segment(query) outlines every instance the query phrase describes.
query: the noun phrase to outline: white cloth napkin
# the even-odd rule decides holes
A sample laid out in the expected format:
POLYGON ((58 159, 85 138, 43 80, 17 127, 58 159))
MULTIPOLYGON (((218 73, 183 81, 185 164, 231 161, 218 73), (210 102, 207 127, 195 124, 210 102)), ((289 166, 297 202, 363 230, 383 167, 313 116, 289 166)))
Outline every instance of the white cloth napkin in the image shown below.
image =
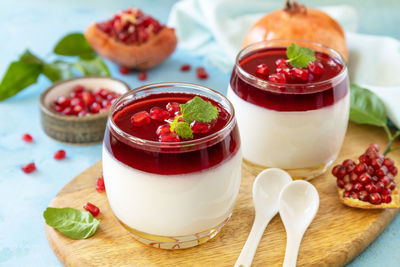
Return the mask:
MULTIPOLYGON (((280 3, 270 0, 183 0, 175 4, 171 11, 168 24, 175 28, 179 40, 178 45, 180 49, 186 50, 197 56, 203 56, 208 61, 225 72, 231 71, 237 54, 241 47, 243 39, 251 25, 266 13, 278 8, 280 3)), ((400 104, 396 104, 400 99, 400 42, 392 38, 353 33, 357 30, 358 20, 357 12, 351 7, 343 5, 339 6, 319 7, 339 22, 345 30, 350 54, 348 67, 351 81, 375 92, 385 103, 389 118, 400 129, 400 104)))

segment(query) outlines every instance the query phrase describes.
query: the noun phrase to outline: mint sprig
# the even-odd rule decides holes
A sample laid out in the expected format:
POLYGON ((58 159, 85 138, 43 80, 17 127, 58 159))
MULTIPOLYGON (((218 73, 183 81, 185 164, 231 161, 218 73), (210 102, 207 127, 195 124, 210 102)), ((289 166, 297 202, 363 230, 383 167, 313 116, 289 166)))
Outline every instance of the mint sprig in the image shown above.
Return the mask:
POLYGON ((184 121, 190 124, 190 123, 194 121, 198 121, 202 122, 209 123, 218 117, 218 109, 210 102, 205 100, 198 96, 196 96, 184 104, 180 104, 180 108, 184 121))
POLYGON ((186 139, 192 139, 193 137, 193 132, 190 126, 187 122, 178 122, 174 128, 176 134, 178 134, 181 138, 186 139))
POLYGON ((304 68, 308 67, 310 61, 314 61, 316 60, 315 56, 315 52, 312 49, 305 47, 300 46, 293 43, 286 49, 286 54, 288 58, 287 62, 291 64, 292 66, 293 67, 304 68))

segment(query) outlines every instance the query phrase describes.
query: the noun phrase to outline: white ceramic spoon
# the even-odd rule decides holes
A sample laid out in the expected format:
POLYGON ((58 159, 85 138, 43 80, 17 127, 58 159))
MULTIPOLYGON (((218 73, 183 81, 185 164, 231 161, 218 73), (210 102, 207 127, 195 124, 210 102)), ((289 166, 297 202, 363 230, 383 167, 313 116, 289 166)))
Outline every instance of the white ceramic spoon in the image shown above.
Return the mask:
POLYGON ((249 267, 251 264, 255 253, 263 233, 270 220, 278 213, 278 203, 279 195, 283 187, 293 181, 288 173, 280 169, 274 168, 269 169, 265 170, 258 175, 253 185, 253 199, 255 207, 255 219, 250 233, 247 240, 235 265, 237 267, 249 267))
POLYGON ((315 216, 319 207, 319 196, 317 191, 311 183, 301 180, 297 180, 285 186, 282 190, 279 197, 279 212, 287 233, 287 240, 285 256, 283 267, 295 267, 296 265, 299 248, 303 236, 306 230, 315 216))

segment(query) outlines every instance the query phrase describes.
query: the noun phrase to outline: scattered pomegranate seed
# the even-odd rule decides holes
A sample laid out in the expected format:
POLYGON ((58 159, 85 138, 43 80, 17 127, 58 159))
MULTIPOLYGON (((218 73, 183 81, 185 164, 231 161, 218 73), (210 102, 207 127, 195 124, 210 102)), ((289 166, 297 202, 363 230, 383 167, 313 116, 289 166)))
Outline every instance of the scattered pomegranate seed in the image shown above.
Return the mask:
POLYGON ((102 175, 101 177, 99 177, 96 181, 96 190, 101 193, 104 192, 105 192, 105 188, 104 179, 102 175))
POLYGON ((161 107, 152 107, 150 111, 150 115, 151 119, 159 121, 163 121, 168 119, 170 116, 169 112, 160 108, 161 107))
POLYGON ((23 166, 21 167, 23 168, 21 168, 24 173, 28 174, 34 172, 36 170, 36 166, 34 162, 27 164, 23 166))
POLYGON ((140 127, 150 123, 151 121, 150 115, 149 113, 145 111, 140 111, 142 112, 135 113, 131 118, 131 123, 134 125, 132 126, 140 127))
POLYGON ((286 83, 286 79, 285 75, 284 75, 280 73, 275 73, 277 74, 273 74, 269 75, 268 80, 272 82, 279 83, 284 83, 282 84, 286 83))
POLYGON ((89 109, 91 113, 99 113, 101 108, 101 104, 97 103, 99 102, 94 102, 90 107, 89 109))
POLYGON ((308 79, 308 74, 309 76, 308 70, 299 68, 293 68, 292 71, 293 76, 298 78, 304 81, 307 81, 308 79))
POLYGON ((269 69, 267 65, 268 64, 259 64, 256 68, 256 73, 263 76, 268 76, 269 74, 269 69))
POLYGON ((209 132, 210 128, 211 130, 211 125, 208 123, 201 122, 195 121, 193 121, 190 125, 192 129, 193 133, 198 133, 203 134, 209 132))
POLYGON ((147 78, 147 73, 145 72, 140 72, 138 76, 138 80, 141 81, 145 81, 147 78))
POLYGON ((281 58, 279 60, 278 58, 275 62, 276 67, 279 68, 285 68, 289 67, 288 64, 285 59, 281 58))
POLYGON ((174 116, 176 112, 179 112, 180 110, 180 104, 176 102, 168 102, 168 104, 166 106, 167 111, 169 112, 170 116, 174 116))
POLYGON ((58 150, 54 155, 54 159, 56 160, 60 160, 65 158, 66 156, 66 152, 63 150, 58 150))
POLYGON ((55 102, 56 105, 64 107, 69 106, 70 102, 70 99, 68 97, 60 96, 62 97, 58 97, 55 102))
POLYGON ((65 108, 62 112, 63 115, 74 115, 74 112, 72 108, 68 106, 68 107, 65 108))
POLYGON ((208 78, 208 74, 205 69, 204 67, 198 67, 196 70, 197 78, 200 79, 206 79, 208 78))
POLYGON ((160 135, 159 140, 161 142, 179 142, 180 140, 179 136, 175 133, 170 133, 166 134, 160 135))
POLYGON ((129 68, 124 66, 120 66, 119 68, 119 72, 122 74, 126 75, 130 73, 130 69, 129 68))
POLYGON ((180 70, 185 72, 190 70, 191 69, 191 65, 187 64, 185 64, 181 66, 180 70))
POLYGON ((74 89, 74 92, 77 93, 78 93, 78 94, 83 92, 85 88, 81 85, 76 85, 74 89))
POLYGON ((165 125, 161 125, 157 128, 156 133, 159 136, 165 134, 171 133, 171 129, 169 124, 163 124, 165 125))
POLYGON ((315 61, 310 61, 308 67, 309 71, 313 74, 321 74, 323 71, 324 67, 322 63, 315 61))
POLYGON ((22 140, 29 143, 33 142, 33 138, 30 134, 26 133, 22 135, 22 140))
POLYGON ((95 217, 100 213, 100 211, 98 207, 94 205, 89 202, 88 202, 82 207, 89 212, 95 217))

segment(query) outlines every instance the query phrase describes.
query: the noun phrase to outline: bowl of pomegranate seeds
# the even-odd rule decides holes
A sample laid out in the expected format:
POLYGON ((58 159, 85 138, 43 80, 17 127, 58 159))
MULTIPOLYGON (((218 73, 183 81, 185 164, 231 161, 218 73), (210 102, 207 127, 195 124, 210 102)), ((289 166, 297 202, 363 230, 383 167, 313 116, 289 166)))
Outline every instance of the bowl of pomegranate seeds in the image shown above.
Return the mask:
POLYGON ((51 86, 43 92, 40 98, 41 124, 46 134, 55 140, 67 143, 84 144, 102 142, 107 118, 108 111, 115 100, 122 94, 129 91, 129 86, 125 83, 119 80, 111 78, 90 76, 92 77, 83 77, 66 80, 56 83, 51 86))

